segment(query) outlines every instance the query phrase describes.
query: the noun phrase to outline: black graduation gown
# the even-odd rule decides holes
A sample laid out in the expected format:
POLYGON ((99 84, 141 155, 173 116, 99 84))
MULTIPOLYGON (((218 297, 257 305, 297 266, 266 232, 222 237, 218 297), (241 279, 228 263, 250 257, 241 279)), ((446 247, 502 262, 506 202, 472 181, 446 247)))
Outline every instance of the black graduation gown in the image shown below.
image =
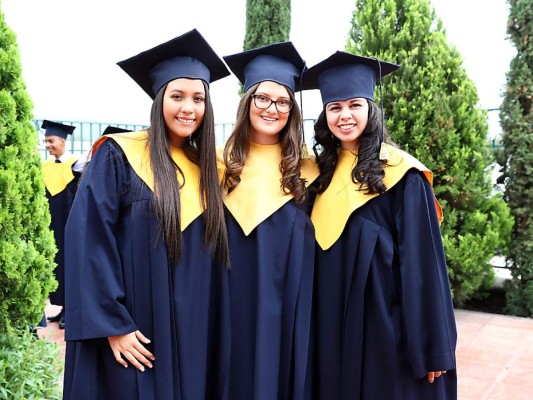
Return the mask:
POLYGON ((316 286, 314 307, 316 343, 316 378, 315 391, 317 399, 375 400, 418 399, 453 399, 457 397, 455 362, 456 327, 446 264, 432 189, 428 181, 417 170, 410 170, 399 182, 387 192, 372 199, 351 214, 339 239, 325 251, 317 245, 316 262, 316 286), (427 382, 426 372, 448 370, 432 384, 427 382))
POLYGON ((68 263, 66 272, 67 286, 66 338, 67 342, 64 387, 64 400, 155 399, 161 400, 184 399, 226 399, 227 388, 230 332, 227 270, 214 264, 203 243, 205 227, 202 215, 195 219, 183 232, 183 255, 179 264, 169 270, 166 248, 163 241, 158 239, 158 223, 151 208, 152 192, 133 170, 120 147, 110 139, 101 144, 82 179, 67 226, 66 250, 68 263), (147 347, 155 356, 152 368, 141 372, 131 365, 127 369, 117 363, 107 340, 108 336, 125 334, 138 329, 152 341, 147 347))
POLYGON ((46 197, 48 201, 51 218, 50 228, 53 232, 57 248, 57 252, 54 260, 57 266, 54 270, 54 275, 58 283, 57 289, 53 292, 49 294, 50 303, 54 305, 65 306, 65 257, 64 248, 65 228, 67 221, 74 199, 78 185, 79 179, 79 173, 72 172, 74 178, 66 185, 62 191, 54 195, 51 194, 47 187, 46 192, 46 197))
POLYGON ((314 231, 307 212, 298 206, 291 200, 262 223, 248 236, 244 235, 242 229, 229 212, 227 221, 229 244, 231 257, 230 286, 232 337, 230 395, 231 400, 262 399, 303 399, 307 375, 313 278, 314 231))
MULTIPOLYGON (((228 208, 226 208, 231 267, 229 274, 232 334, 229 399, 234 400, 266 400, 303 399, 310 394, 309 358, 313 280, 314 272, 314 229, 310 220, 308 206, 299 206, 286 195, 271 202, 285 203, 268 213, 267 217, 246 234, 242 226, 258 216, 253 214, 239 222, 228 208)), ((242 197, 239 207, 232 208, 235 213, 246 207, 252 209, 272 193, 260 192, 266 186, 275 192, 280 191, 278 174, 281 154, 279 145, 259 145, 251 142, 251 149, 241 176, 241 184, 225 198, 226 205, 230 198, 236 194, 242 197), (245 196, 236 192, 248 184, 245 196), (254 185, 258 185, 258 192, 254 194, 254 185)), ((310 167, 312 163, 304 163, 310 167)))

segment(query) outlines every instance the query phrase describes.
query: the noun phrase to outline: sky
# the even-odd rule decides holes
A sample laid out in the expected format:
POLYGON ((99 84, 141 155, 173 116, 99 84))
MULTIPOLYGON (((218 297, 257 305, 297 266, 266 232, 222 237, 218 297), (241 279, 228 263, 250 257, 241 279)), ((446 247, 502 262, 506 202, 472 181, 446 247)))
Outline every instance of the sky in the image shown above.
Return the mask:
MULTIPOLYGON (((116 63, 178 36, 196 27, 220 56, 241 52, 245 30, 246 0, 198 0, 194 2, 179 0, 97 0, 87 1, 65 0, 0 0, 0 6, 8 25, 16 33, 22 64, 22 75, 33 103, 35 118, 66 121, 82 121, 147 125, 152 101, 116 63)), ((497 108, 501 105, 506 73, 515 50, 507 39, 506 29, 508 8, 506 0, 431 0, 438 17, 443 21, 449 44, 459 50, 467 73, 477 86, 481 108, 497 108)), ((291 40, 310 67, 337 51, 344 49, 356 0, 292 0, 292 13, 291 40)), ((239 99, 237 79, 233 75, 211 84, 211 91, 216 123, 233 123, 239 99)), ((318 91, 305 91, 303 99, 304 118, 316 118, 322 108, 318 91)), ((497 135, 497 112, 490 112, 488 117, 494 122, 488 134, 497 135)))

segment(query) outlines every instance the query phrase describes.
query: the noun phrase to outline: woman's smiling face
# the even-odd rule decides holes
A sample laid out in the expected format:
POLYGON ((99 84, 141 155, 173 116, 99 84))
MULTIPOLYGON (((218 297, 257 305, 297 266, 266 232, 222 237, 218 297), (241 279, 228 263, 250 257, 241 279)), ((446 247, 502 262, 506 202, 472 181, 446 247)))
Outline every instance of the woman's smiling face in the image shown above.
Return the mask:
POLYGON ((328 103, 325 108, 328 127, 334 136, 340 140, 342 149, 352 150, 356 149, 358 140, 365 128, 368 122, 368 118, 369 108, 367 99, 363 98, 352 98, 344 101, 336 101, 328 103))
MULTIPOLYGON (((250 121, 250 140, 259 144, 273 144, 279 142, 279 134, 287 124, 290 113, 280 113, 277 109, 275 104, 271 103, 269 107, 265 109, 257 108, 253 98, 251 98, 250 111, 249 115, 250 121)), ((254 94, 264 96, 274 101, 285 100, 292 100, 286 87, 278 83, 271 81, 262 81, 254 94)))
POLYGON ((196 79, 179 78, 168 83, 165 92, 163 99, 163 116, 170 136, 170 140, 173 145, 179 147, 183 147, 187 141, 187 138, 195 132, 202 124, 205 112, 205 101, 206 95, 204 85, 202 80, 196 79))

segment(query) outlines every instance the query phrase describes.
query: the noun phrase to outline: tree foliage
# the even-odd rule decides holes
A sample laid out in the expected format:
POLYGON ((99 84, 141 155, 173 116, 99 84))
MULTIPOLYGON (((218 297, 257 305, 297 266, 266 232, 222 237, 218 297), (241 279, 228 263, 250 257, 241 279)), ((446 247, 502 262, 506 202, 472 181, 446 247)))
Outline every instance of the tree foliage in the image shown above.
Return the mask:
POLYGON ((501 106, 500 117, 503 133, 502 141, 503 149, 498 154, 498 162, 502 167, 499 181, 505 184, 505 197, 515 221, 507 262, 512 272, 512 280, 507 287, 507 306, 513 314, 524 316, 533 316, 533 220, 532 216, 533 204, 533 117, 532 109, 533 93, 533 0, 509 0, 510 12, 507 31, 517 52, 510 65, 510 69, 507 75, 507 83, 503 102, 501 106))
POLYGON ((434 187, 435 193, 444 210, 444 220, 441 228, 455 304, 461 304, 477 293, 493 286, 494 272, 489 260, 506 249, 512 223, 509 211, 500 194, 495 192, 490 178, 492 157, 485 143, 488 129, 486 112, 477 106, 478 100, 477 90, 467 75, 459 52, 447 42, 444 27, 427 0, 357 0, 352 19, 352 25, 346 51, 399 64, 403 67, 391 76, 384 79, 384 106, 388 129, 394 141, 425 164, 434 174, 434 187))
POLYGON ((53 276, 54 260, 56 249, 53 235, 49 228, 50 216, 46 198, 40 158, 37 149, 37 134, 32 121, 32 104, 21 76, 21 64, 15 35, 6 24, 4 16, 0 9, 0 335, 10 332, 16 327, 25 327, 31 324, 35 324, 41 319, 49 292, 55 288, 57 284, 53 276))
POLYGON ((291 4, 290 0, 247 0, 246 5, 246 30, 244 44, 244 50, 248 50, 277 42, 288 41, 290 36, 291 20, 291 4))

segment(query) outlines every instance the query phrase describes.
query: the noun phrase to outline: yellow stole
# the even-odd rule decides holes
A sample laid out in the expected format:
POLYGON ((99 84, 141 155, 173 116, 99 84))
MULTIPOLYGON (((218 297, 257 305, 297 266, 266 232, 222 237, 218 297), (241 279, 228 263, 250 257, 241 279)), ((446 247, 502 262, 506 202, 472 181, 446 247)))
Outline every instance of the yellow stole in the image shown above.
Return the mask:
POLYGON ((66 187, 74 178, 72 167, 77 160, 77 156, 71 156, 66 161, 59 163, 55 163, 55 158, 46 160, 42 164, 45 184, 46 188, 51 195, 54 196, 63 191, 66 187))
MULTIPOLYGON (((230 194, 224 193, 224 203, 247 236, 260 224, 294 197, 282 191, 280 165, 282 157, 280 144, 264 145, 250 142, 250 150, 240 176, 241 180, 237 187, 230 194)), ((302 159, 301 177, 307 180, 306 187, 317 178, 319 171, 314 159, 302 159)), ((224 172, 223 149, 218 149, 217 155, 218 157, 219 175, 222 179, 224 172)))
MULTIPOLYGON (((331 182, 327 190, 317 196, 313 208, 311 218, 315 228, 315 234, 317 242, 323 250, 329 249, 340 237, 350 216, 354 211, 380 194, 367 194, 359 190, 362 185, 353 183, 351 176, 351 172, 357 161, 357 156, 350 150, 340 150, 338 162, 331 182)), ((388 165, 384 168, 385 174, 383 181, 389 190, 400 181, 409 169, 415 168, 422 172, 432 186, 432 172, 414 157, 403 151, 388 145, 390 157, 388 161, 388 165)), ((439 221, 442 222, 442 210, 437 200, 435 200, 439 221)))
MULTIPOLYGON (((203 212, 199 187, 200 179, 200 170, 198 166, 188 159, 183 149, 170 146, 171 154, 173 159, 180 168, 185 177, 185 185, 180 188, 180 202, 181 206, 180 215, 181 228, 182 232, 203 212)), ((118 145, 122 148, 133 170, 146 185, 154 192, 154 180, 150 162, 147 135, 146 131, 118 133, 108 136, 103 136, 95 142, 93 153, 101 143, 110 138, 116 141, 118 145)), ((178 172, 177 175, 180 185, 184 184, 182 176, 178 172)))

